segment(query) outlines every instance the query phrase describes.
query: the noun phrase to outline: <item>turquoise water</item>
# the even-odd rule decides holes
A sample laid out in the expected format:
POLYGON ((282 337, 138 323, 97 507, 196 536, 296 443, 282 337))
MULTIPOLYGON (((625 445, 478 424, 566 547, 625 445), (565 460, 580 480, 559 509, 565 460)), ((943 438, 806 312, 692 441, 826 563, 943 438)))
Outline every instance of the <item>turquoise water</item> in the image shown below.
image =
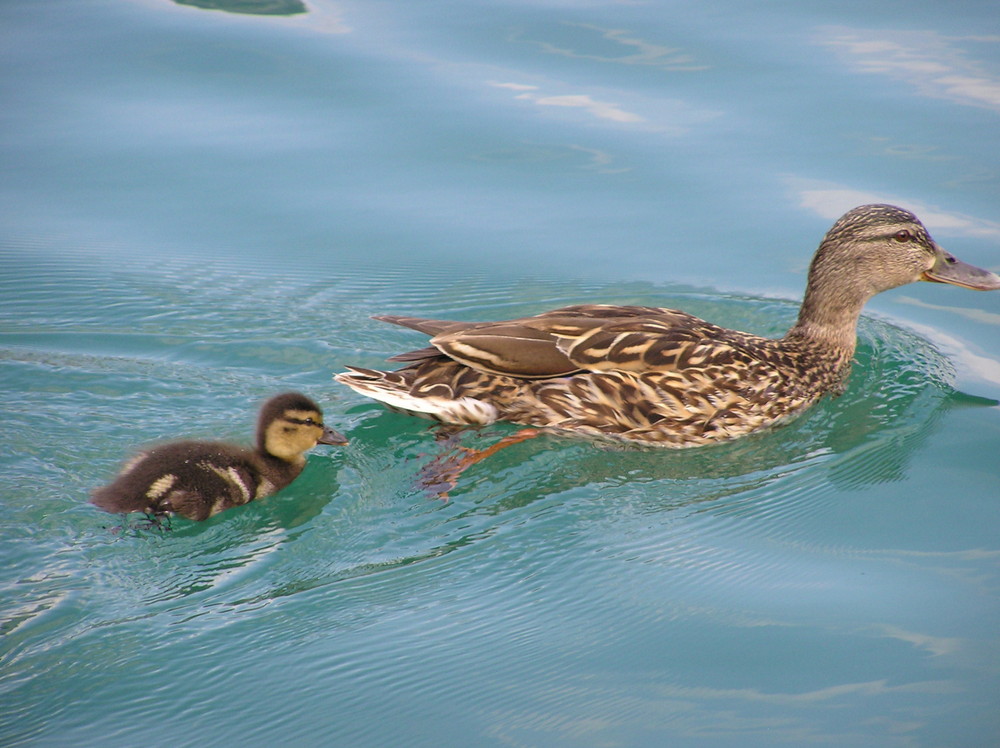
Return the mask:
MULTIPOLYGON (((385 411, 330 380, 346 363, 374 366, 423 338, 368 318, 378 313, 495 320, 585 301, 676 306, 721 324, 777 336, 794 320, 810 254, 835 217, 858 203, 887 200, 917 211, 939 242, 965 261, 1000 271, 1000 13, 988 3, 871 3, 317 2, 290 16, 224 12, 157 0, 9 0, 1 5, 0 209, 0 743, 13 746, 264 745, 411 746, 985 746, 1000 736, 1000 467, 1000 296, 920 283, 881 295, 867 308, 849 389, 782 429, 721 446, 677 452, 625 451, 559 437, 529 440, 469 469, 447 502, 425 495, 413 480, 438 449, 427 423, 385 411), (113 530, 121 522, 85 502, 137 445, 179 436, 250 440, 258 402, 287 388, 312 395, 352 444, 315 450, 302 477, 281 494, 201 523, 174 520, 171 531, 113 530)), ((501 425, 464 438, 473 447, 512 431, 501 425)))

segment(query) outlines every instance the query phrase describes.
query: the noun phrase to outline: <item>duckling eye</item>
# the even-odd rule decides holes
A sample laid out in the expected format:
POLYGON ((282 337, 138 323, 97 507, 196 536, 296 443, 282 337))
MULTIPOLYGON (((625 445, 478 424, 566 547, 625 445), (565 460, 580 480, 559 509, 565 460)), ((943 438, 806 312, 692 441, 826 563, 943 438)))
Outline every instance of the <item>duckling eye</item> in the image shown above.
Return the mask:
POLYGON ((897 242, 904 243, 911 241, 914 238, 910 231, 904 229, 899 231, 895 233, 893 237, 897 242))

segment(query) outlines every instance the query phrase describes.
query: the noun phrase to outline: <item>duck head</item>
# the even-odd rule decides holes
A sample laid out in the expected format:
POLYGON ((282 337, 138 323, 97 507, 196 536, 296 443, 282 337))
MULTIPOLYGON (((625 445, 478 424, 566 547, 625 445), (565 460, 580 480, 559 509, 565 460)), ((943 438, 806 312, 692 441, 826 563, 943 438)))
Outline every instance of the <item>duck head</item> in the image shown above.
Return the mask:
POLYGON ((345 445, 349 442, 345 436, 325 425, 320 408, 310 399, 299 393, 291 392, 276 396, 267 401, 261 409, 258 427, 258 446, 262 451, 289 462, 298 462, 304 454, 318 444, 345 445))
POLYGON ((842 278, 846 275, 868 296, 915 281, 926 281, 950 284, 976 290, 1000 290, 1000 276, 959 260, 939 246, 914 214, 895 205, 871 204, 854 208, 839 219, 825 236, 814 259, 813 270, 820 274, 832 269, 842 278))

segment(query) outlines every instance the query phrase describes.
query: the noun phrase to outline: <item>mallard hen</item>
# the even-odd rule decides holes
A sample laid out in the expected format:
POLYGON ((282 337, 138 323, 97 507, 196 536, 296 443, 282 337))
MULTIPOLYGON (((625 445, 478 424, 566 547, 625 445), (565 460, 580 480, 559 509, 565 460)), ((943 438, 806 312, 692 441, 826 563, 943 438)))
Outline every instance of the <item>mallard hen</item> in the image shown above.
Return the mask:
POLYGON ((257 447, 253 449, 223 442, 181 441, 155 446, 141 453, 125 464, 115 481, 92 492, 91 502, 105 511, 118 513, 143 512, 154 517, 177 514, 192 520, 203 520, 219 512, 272 494, 290 484, 305 467, 305 453, 318 444, 341 445, 348 443, 346 438, 323 424, 321 411, 313 401, 302 394, 291 392, 272 397, 262 407, 258 418, 257 447))
POLYGON ((827 232, 812 261, 798 321, 782 339, 771 339, 720 327, 678 310, 638 306, 574 305, 526 318, 497 322, 458 322, 399 316, 374 317, 431 335, 431 347, 392 357, 407 365, 393 372, 351 367, 334 379, 394 409, 449 424, 477 426, 501 421, 665 447, 686 447, 735 438, 777 424, 812 405, 825 394, 841 390, 855 350, 857 321, 865 301, 880 292, 922 279, 980 290, 1000 289, 1000 276, 959 261, 939 247, 913 213, 891 205, 864 205, 847 212, 827 232))

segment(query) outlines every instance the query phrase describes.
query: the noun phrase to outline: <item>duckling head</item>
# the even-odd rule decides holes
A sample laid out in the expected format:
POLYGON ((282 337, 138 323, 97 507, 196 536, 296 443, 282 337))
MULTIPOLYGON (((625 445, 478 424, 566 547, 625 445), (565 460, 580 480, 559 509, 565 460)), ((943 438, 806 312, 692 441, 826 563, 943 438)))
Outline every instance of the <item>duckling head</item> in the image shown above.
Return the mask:
POLYGON ((873 204, 854 208, 839 219, 825 236, 814 258, 810 271, 810 284, 827 280, 835 284, 829 276, 836 275, 835 285, 851 288, 857 296, 868 298, 883 291, 920 280, 950 284, 977 290, 1000 290, 1000 276, 961 261, 940 247, 913 213, 893 205, 873 204))
POLYGON ((311 399, 297 392, 290 392, 273 397, 265 403, 261 410, 258 423, 258 447, 261 451, 288 462, 296 463, 305 460, 303 454, 319 444, 344 445, 349 442, 342 434, 324 425, 321 409, 311 399))

